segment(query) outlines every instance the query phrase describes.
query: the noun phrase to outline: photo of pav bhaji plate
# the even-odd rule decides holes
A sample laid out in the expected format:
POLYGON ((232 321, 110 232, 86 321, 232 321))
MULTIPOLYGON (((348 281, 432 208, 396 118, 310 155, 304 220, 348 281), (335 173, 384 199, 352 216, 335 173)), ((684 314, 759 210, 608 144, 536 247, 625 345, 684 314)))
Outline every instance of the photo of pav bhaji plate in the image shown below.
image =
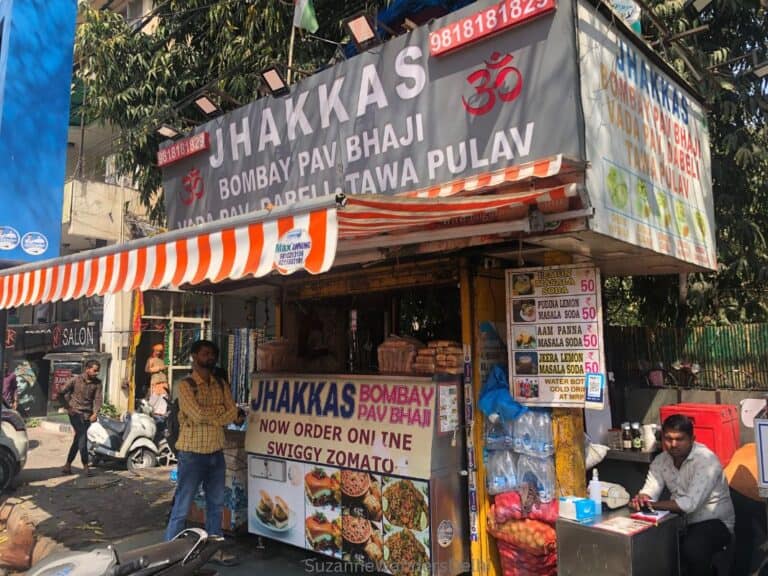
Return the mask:
POLYGON ((370 487, 370 475, 366 472, 343 470, 341 473, 341 487, 342 493, 350 497, 355 498, 361 497, 367 493, 370 487))
POLYGON ((430 567, 428 549, 410 530, 402 529, 388 536, 384 544, 384 560, 391 573, 404 576, 422 576, 430 574, 430 567))
POLYGON ((371 536, 372 530, 370 521, 364 518, 348 515, 342 516, 342 536, 344 541, 354 545, 361 545, 367 543, 371 536))

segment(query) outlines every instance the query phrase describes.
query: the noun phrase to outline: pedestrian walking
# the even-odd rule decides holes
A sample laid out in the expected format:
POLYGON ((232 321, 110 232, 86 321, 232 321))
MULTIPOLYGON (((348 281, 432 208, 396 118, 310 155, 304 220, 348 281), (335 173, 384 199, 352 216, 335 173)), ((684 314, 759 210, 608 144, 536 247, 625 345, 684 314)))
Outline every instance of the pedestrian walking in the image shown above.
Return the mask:
MULTIPOLYGON (((215 343, 205 340, 198 340, 191 345, 192 374, 178 384, 179 414, 179 437, 176 443, 178 466, 178 476, 173 504, 165 536, 166 540, 170 540, 183 530, 190 507, 200 485, 202 483, 206 501, 205 529, 211 537, 222 537, 222 517, 225 490, 224 427, 233 421, 241 425, 244 416, 233 400, 228 383, 215 375, 219 351, 215 343)), ((231 560, 222 555, 221 562, 231 560)))
POLYGON ((95 422, 103 402, 102 382, 97 376, 101 367, 99 362, 95 360, 90 360, 86 363, 84 374, 76 375, 61 391, 63 403, 69 415, 70 422, 76 432, 62 473, 68 475, 72 473, 71 465, 79 451, 85 474, 90 476, 92 472, 89 466, 87 444, 87 431, 91 423, 95 422))

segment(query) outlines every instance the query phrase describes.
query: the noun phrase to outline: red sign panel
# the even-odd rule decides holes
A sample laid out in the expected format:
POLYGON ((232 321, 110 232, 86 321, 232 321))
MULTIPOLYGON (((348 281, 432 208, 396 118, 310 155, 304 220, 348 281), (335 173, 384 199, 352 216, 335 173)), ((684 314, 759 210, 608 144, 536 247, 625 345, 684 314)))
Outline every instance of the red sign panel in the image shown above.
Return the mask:
POLYGON ((49 400, 53 401, 57 400, 60 392, 63 387, 67 385, 74 375, 73 370, 66 368, 55 368, 53 376, 53 381, 49 388, 49 400))
POLYGON ((158 151, 157 159, 159 167, 166 166, 210 148, 210 140, 208 132, 203 132, 185 139, 180 140, 165 148, 158 151))
POLYGON ((504 0, 499 3, 430 33, 429 37, 430 51, 431 56, 439 56, 507 29, 542 15, 552 12, 556 9, 556 0, 504 0))

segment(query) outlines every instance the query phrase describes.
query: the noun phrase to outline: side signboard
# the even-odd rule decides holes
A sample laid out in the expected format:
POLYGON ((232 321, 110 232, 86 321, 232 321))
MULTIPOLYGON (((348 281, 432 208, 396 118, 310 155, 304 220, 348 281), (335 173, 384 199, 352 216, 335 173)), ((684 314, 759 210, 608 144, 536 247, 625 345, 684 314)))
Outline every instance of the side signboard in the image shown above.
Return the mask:
POLYGON ((575 265, 565 266, 508 270, 506 275, 508 328, 508 344, 512 394, 521 404, 542 406, 584 407, 586 397, 586 375, 604 375, 604 345, 603 341, 599 270, 593 266, 575 265))
POLYGON ((596 232, 708 269, 716 269, 716 259, 710 151, 706 114, 701 105, 683 85, 675 80, 605 19, 594 7, 583 0, 578 4, 578 32, 580 59, 582 104, 584 111, 588 162, 587 185, 596 213, 591 225, 596 232))
POLYGON ((481 1, 451 15, 309 77, 292 86, 290 95, 279 98, 265 97, 198 127, 193 134, 209 133, 211 149, 186 157, 177 151, 165 153, 174 143, 163 144, 159 157, 177 160, 164 166, 163 179, 169 228, 178 228, 330 194, 397 194, 558 154, 581 159, 584 154, 579 124, 573 10, 571 3, 545 3, 551 11, 483 40, 438 57, 430 56, 430 32, 489 6, 500 6, 498 2, 481 1))
POLYGON ((257 375, 251 383, 251 413, 245 450, 258 455, 372 472, 428 479, 431 472, 431 447, 435 423, 436 389, 431 382, 420 379, 408 382, 395 378, 389 383, 360 376, 297 376, 285 375, 267 376, 257 375))

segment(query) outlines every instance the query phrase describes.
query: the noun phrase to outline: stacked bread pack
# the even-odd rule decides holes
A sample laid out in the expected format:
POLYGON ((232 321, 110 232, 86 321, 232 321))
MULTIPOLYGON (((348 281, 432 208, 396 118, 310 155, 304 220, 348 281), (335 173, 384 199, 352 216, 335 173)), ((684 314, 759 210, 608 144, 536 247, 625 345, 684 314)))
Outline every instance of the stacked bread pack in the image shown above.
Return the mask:
POLYGON ((378 364, 380 373, 399 374, 412 374, 414 370, 413 366, 418 350, 423 348, 424 344, 414 338, 403 336, 391 335, 377 348, 378 356, 378 364))
POLYGON ((443 340, 436 340, 428 343, 426 348, 419 350, 414 365, 414 369, 417 373, 428 374, 440 373, 449 374, 463 374, 463 352, 461 344, 456 342, 443 340))
POLYGON ((257 370, 261 372, 279 371, 289 369, 289 342, 285 339, 276 339, 271 341, 258 344, 257 352, 257 370))

